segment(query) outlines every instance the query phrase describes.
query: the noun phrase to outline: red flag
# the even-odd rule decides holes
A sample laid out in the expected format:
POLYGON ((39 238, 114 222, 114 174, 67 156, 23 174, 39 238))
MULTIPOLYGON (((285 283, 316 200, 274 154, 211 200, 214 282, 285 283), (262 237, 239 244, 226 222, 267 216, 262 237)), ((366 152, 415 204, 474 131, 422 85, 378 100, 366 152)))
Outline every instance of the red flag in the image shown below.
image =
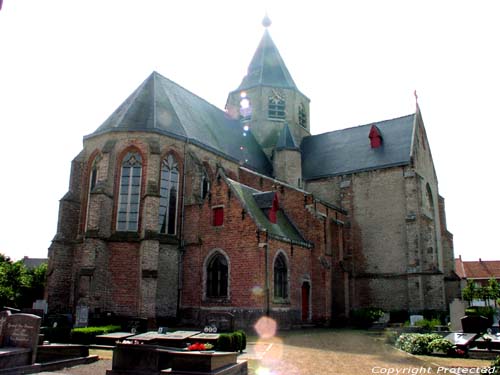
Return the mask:
POLYGON ((277 222, 277 212, 279 209, 279 207, 278 194, 275 192, 272 204, 272 206, 269 212, 269 219, 272 223, 276 224, 277 222))

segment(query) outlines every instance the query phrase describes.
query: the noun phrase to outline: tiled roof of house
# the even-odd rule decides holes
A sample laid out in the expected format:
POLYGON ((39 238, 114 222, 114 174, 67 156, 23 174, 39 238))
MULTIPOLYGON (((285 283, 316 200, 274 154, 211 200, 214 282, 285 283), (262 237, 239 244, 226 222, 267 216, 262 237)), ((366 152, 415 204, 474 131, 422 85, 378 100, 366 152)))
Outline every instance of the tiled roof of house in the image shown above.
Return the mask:
POLYGON ((459 258, 455 259, 456 273, 460 278, 471 279, 489 279, 491 278, 500 279, 500 260, 495 260, 491 261, 478 259, 480 261, 463 261, 460 256, 459 258))

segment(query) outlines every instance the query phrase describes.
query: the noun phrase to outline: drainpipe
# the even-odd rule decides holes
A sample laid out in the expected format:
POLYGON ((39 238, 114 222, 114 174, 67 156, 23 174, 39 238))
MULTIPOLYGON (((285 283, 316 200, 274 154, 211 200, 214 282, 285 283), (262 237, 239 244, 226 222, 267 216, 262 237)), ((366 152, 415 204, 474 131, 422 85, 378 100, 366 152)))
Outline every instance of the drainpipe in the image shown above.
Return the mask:
POLYGON ((270 296, 269 275, 269 249, 268 234, 267 230, 264 230, 265 232, 266 237, 264 245, 265 251, 265 293, 266 303, 265 301, 266 307, 266 315, 270 317, 270 296))
POLYGON ((179 244, 178 251, 179 249, 178 272, 178 292, 177 296, 176 317, 178 318, 180 315, 180 305, 182 292, 183 260, 183 256, 185 251, 184 232, 185 203, 185 197, 186 165, 186 157, 187 151, 186 151, 189 140, 187 137, 184 146, 183 166, 182 187, 182 196, 181 200, 182 204, 181 211, 181 216, 179 232, 179 244))

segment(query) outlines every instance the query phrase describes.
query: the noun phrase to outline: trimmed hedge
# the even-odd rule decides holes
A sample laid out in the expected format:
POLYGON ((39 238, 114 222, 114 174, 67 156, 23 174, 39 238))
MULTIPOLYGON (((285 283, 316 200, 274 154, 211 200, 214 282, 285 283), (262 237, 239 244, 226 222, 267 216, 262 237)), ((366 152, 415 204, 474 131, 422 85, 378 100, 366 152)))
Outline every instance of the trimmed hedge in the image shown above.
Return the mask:
POLYGON ((220 334, 219 338, 216 344, 216 350, 222 351, 237 352, 242 352, 246 347, 246 334, 243 330, 239 330, 232 333, 224 334, 220 334))
POLYGON ((91 327, 75 328, 71 330, 71 342, 79 344, 87 345, 95 343, 95 337, 99 335, 120 331, 122 326, 114 325, 109 325, 107 326, 95 327, 91 327))

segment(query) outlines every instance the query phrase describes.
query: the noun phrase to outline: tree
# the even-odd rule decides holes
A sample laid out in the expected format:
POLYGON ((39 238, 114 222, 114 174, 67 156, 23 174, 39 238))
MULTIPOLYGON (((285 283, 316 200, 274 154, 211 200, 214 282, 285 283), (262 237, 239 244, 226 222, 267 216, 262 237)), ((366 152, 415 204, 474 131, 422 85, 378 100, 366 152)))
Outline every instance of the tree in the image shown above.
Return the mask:
POLYGON ((466 300, 469 304, 470 305, 472 301, 476 298, 478 293, 477 288, 475 284, 472 280, 467 280, 467 285, 463 288, 462 292, 462 296, 464 300, 466 300))
POLYGON ((497 300, 500 299, 500 284, 496 279, 492 278, 491 277, 488 281, 487 290, 488 288, 488 297, 489 299, 494 301, 495 307, 497 307, 497 300))
POLYGON ((43 297, 43 292, 45 284, 46 271, 47 267, 45 264, 33 269, 27 269, 21 261, 14 262, 8 257, 0 253, 0 309, 6 306, 18 308, 25 307, 31 307, 32 302, 43 297))

